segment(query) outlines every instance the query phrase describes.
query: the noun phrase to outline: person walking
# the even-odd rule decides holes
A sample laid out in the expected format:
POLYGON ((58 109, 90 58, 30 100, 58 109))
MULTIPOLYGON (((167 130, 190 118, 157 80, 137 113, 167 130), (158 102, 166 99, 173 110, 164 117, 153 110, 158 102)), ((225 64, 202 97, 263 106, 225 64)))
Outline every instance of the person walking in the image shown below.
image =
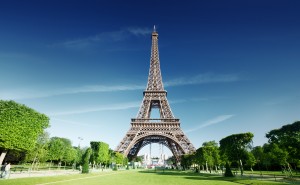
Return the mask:
POLYGON ((1 171, 0 178, 4 178, 5 174, 5 168, 7 164, 6 162, 5 164, 1 166, 1 171))
POLYGON ((10 170, 11 166, 9 162, 5 167, 5 174, 4 178, 9 178, 10 174, 10 170))
POLYGON ((0 178, 4 178, 5 174, 5 168, 7 164, 8 163, 3 163, 5 164, 1 166, 1 169, 0 178))

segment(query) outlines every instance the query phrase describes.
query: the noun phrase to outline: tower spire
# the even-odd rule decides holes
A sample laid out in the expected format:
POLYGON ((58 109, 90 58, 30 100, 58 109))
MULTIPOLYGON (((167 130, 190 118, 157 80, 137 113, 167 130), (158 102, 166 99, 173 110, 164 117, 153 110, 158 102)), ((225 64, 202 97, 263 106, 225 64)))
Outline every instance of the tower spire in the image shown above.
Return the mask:
POLYGON ((152 33, 152 44, 151 51, 150 66, 149 70, 148 81, 146 91, 164 91, 160 66, 159 54, 158 47, 158 34, 156 31, 155 25, 154 24, 154 29, 152 33))

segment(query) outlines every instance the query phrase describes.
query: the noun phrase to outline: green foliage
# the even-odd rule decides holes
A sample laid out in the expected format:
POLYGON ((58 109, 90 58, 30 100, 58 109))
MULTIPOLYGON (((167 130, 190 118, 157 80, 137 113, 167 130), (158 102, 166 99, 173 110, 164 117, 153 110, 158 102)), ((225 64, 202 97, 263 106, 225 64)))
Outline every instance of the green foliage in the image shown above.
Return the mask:
POLYGON ((277 144, 273 143, 274 144, 266 144, 263 146, 265 157, 266 158, 269 160, 270 164, 275 164, 283 166, 287 165, 288 153, 284 148, 280 148, 277 144))
POLYGON ((92 149, 90 148, 88 148, 85 152, 82 157, 82 162, 83 164, 82 169, 82 173, 89 173, 89 165, 90 157, 92 153, 92 149))
POLYGON ((204 142, 202 146, 196 150, 195 157, 195 161, 198 165, 199 166, 206 166, 206 169, 212 170, 213 168, 213 166, 219 166, 221 162, 219 153, 219 149, 218 144, 214 141, 210 141, 208 142, 204 142))
POLYGON ((252 167, 256 164, 256 160, 253 154, 254 153, 249 152, 248 151, 247 156, 246 164, 250 167, 251 171, 253 171, 252 167))
POLYGON ((124 155, 118 152, 115 152, 115 163, 118 164, 123 165, 124 163, 124 155))
MULTIPOLYGON (((124 156, 123 163, 125 165, 128 167, 128 161, 129 161, 127 157, 124 156)), ((126 167, 126 169, 127 169, 127 168, 126 167)))
POLYGON ((287 160, 292 163, 295 163, 300 160, 300 149, 299 151, 300 145, 300 121, 298 121, 291 124, 285 125, 278 129, 271 130, 271 131, 266 134, 267 139, 268 137, 268 142, 271 144, 275 144, 279 146, 279 147, 287 152, 288 152, 288 158, 287 160))
POLYGON ((224 154, 230 162, 236 162, 238 163, 240 167, 241 173, 243 176, 243 169, 242 160, 247 158, 247 149, 250 149, 251 147, 252 139, 254 136, 252 133, 248 132, 246 133, 234 134, 220 140, 220 150, 223 156, 224 154))
POLYGON ((13 101, 6 101, 0 100, 0 143, 0 148, 4 148, 4 149, 8 150, 12 149, 13 150, 25 151, 33 149, 39 135, 42 134, 45 128, 49 127, 49 119, 46 115, 39 113, 32 109, 24 105, 19 104, 13 101))
POLYGON ((48 160, 47 155, 48 157, 48 150, 47 150, 49 142, 49 133, 45 132, 43 132, 38 138, 34 148, 31 150, 26 152, 26 155, 25 162, 31 162, 35 163, 36 162, 40 162, 42 163, 47 161, 48 160))
POLYGON ((92 160, 96 162, 97 163, 105 164, 109 162, 110 158, 109 151, 109 145, 107 143, 101 142, 92 142, 94 141, 90 142, 90 143, 92 150, 92 160))
POLYGON ((200 167, 201 165, 205 165, 206 161, 205 156, 205 152, 203 147, 201 147, 197 149, 195 155, 195 161, 198 165, 200 167))
POLYGON ((176 158, 173 156, 169 157, 167 160, 167 164, 170 165, 175 165, 176 163, 176 158))
POLYGON ((53 137, 49 140, 51 141, 48 144, 48 160, 55 161, 61 161, 66 163, 77 162, 79 161, 78 156, 78 150, 73 147, 72 147, 70 139, 57 137, 53 137))
POLYGON ((57 137, 52 137, 50 140, 48 147, 48 159, 54 161, 52 160, 56 161, 60 161, 62 160, 65 153, 65 144, 61 138, 57 137))
POLYGON ((195 156, 194 158, 194 154, 184 154, 186 155, 182 155, 181 158, 181 166, 182 166, 184 170, 189 169, 192 164, 193 164, 195 156))
POLYGON ((117 171, 118 170, 117 165, 114 165, 113 170, 113 171, 117 171))
POLYGON ((144 159, 140 156, 138 156, 134 158, 134 162, 142 162, 143 160, 144 159))
POLYGON ((251 151, 251 152, 255 158, 256 163, 260 165, 263 163, 264 159, 264 152, 262 147, 261 146, 258 146, 254 147, 251 151))

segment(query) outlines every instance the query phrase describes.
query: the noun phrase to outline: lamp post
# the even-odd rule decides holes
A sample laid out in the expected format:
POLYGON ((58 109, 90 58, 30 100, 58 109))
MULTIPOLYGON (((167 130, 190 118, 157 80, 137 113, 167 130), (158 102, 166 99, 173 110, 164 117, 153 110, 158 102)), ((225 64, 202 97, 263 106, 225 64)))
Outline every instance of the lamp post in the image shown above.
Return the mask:
POLYGON ((84 138, 78 137, 79 141, 78 148, 80 148, 80 143, 83 139, 84 138))

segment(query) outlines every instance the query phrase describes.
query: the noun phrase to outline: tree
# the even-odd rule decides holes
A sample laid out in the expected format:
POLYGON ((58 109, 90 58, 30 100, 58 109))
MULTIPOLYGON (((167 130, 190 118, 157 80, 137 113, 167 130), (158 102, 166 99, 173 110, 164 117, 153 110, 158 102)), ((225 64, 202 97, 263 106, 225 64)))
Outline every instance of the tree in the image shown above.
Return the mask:
POLYGON ((48 152, 48 159, 52 161, 61 161, 63 158, 65 151, 65 143, 60 139, 62 138, 56 137, 52 137, 50 140, 48 147, 49 145, 48 152))
POLYGON ((263 149, 261 146, 257 146, 255 147, 251 150, 251 152, 253 155, 255 159, 257 165, 258 165, 260 171, 264 160, 264 155, 265 157, 263 149))
POLYGON ((67 162, 68 164, 69 162, 69 164, 73 162, 77 162, 78 161, 77 158, 77 149, 73 147, 67 147, 64 155, 63 160, 65 163, 65 167, 67 162))
POLYGON ((91 159, 93 163, 95 161, 97 163, 106 164, 108 163, 110 159, 109 150, 109 145, 103 142, 97 142, 94 141, 90 142, 92 153, 91 159))
POLYGON ((205 152, 203 147, 201 147, 197 149, 195 155, 195 162, 198 166, 199 170, 200 173, 201 170, 201 166, 204 168, 203 166, 206 165, 205 152))
POLYGON ((247 152, 248 151, 246 150, 251 148, 252 139, 254 135, 252 133, 248 132, 246 133, 234 134, 220 140, 220 151, 227 157, 230 162, 234 162, 234 161, 238 163, 240 168, 241 174, 242 176, 243 174, 243 166, 242 159, 245 158, 247 152))
POLYGON ((219 166, 221 161, 220 160, 219 150, 218 143, 217 143, 214 141, 208 141, 210 142, 205 142, 202 144, 204 151, 204 157, 206 160, 206 162, 209 167, 210 173, 214 165, 216 172, 218 167, 219 166))
POLYGON ((247 158, 246 163, 250 168, 251 171, 253 171, 253 168, 252 167, 256 164, 256 160, 254 155, 252 154, 254 153, 248 152, 247 154, 247 158))
POLYGON ((185 170, 190 168, 194 162, 194 154, 184 154, 186 155, 182 155, 181 158, 181 165, 183 168, 185 170))
POLYGON ((48 153, 47 146, 49 142, 49 133, 47 132, 43 132, 38 138, 34 148, 31 150, 26 152, 26 156, 25 161, 28 162, 32 162, 31 170, 37 167, 40 162, 46 162, 47 160, 47 155, 48 153))
POLYGON ((271 143, 273 144, 264 144, 264 146, 263 147, 266 160, 264 161, 266 165, 271 165, 276 168, 276 166, 280 166, 283 167, 284 170, 288 169, 290 171, 288 162, 287 161, 288 157, 288 153, 284 148, 280 148, 276 143, 271 143))
POLYGON ((291 162, 295 167, 296 167, 300 160, 300 149, 299 151, 300 145, 300 121, 297 121, 292 124, 288 124, 281 127, 282 128, 272 130, 265 135, 268 139, 268 143, 278 145, 280 148, 285 150, 288 154, 287 163, 286 165, 289 166, 291 162))
POLYGON ((115 152, 115 160, 116 164, 123 165, 124 165, 124 155, 118 152, 115 152))
POLYGON ((83 163, 82 169, 82 173, 89 173, 89 165, 90 157, 92 153, 92 149, 90 148, 88 148, 85 152, 82 157, 82 165, 83 163))
POLYGON ((54 137, 53 136, 50 140, 48 147, 48 159, 52 161, 56 161, 60 163, 64 161, 66 166, 66 163, 70 163, 76 161, 77 156, 77 152, 75 148, 73 148, 70 140, 66 138, 54 137))
POLYGON ((2 151, 0 158, 0 163, 1 165, 8 150, 27 151, 33 149, 37 140, 38 136, 43 133, 45 128, 49 127, 49 119, 46 115, 39 113, 32 109, 24 105, 19 104, 13 101, 6 101, 0 100, 0 143, 0 147, 2 151))

